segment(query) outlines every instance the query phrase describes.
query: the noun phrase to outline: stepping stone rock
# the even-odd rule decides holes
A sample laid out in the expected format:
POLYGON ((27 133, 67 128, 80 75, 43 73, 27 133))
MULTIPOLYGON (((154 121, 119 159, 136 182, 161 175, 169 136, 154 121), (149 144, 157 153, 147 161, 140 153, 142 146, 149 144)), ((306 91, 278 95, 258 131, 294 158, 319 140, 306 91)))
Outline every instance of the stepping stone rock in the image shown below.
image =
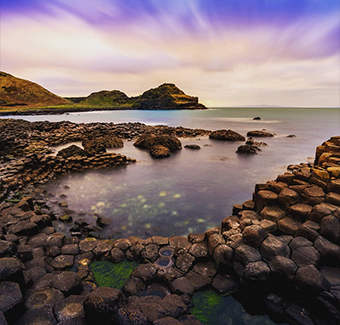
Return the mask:
POLYGON ((10 257, 14 255, 16 255, 17 251, 17 246, 12 242, 0 240, 0 258, 3 257, 10 257))
POLYGON ((336 217, 329 215, 331 216, 326 216, 321 220, 320 227, 321 231, 321 235, 326 238, 333 242, 336 242, 338 238, 340 229, 339 221, 336 217))
POLYGON ((314 241, 317 236, 318 238, 319 234, 320 226, 316 223, 312 221, 308 220, 310 221, 307 221, 300 226, 296 233, 296 236, 301 236, 306 238, 311 241, 314 241))
POLYGON ((206 244, 204 243, 196 243, 192 245, 189 251, 189 253, 196 257, 196 258, 205 257, 208 255, 208 248, 206 244))
POLYGON ((325 201, 325 194, 322 188, 318 186, 310 186, 312 187, 308 187, 302 192, 301 197, 301 202, 310 205, 316 205, 320 203, 325 201))
POLYGON ((134 269, 131 275, 140 279, 144 282, 146 282, 150 281, 156 277, 156 275, 157 269, 155 265, 151 264, 141 264, 134 269))
POLYGON ((281 207, 285 210, 290 206, 291 206, 300 202, 300 198, 298 193, 295 191, 288 188, 284 188, 280 193, 278 197, 278 201, 281 207))
POLYGON ((198 290, 210 284, 211 282, 211 278, 207 277, 208 276, 201 275, 193 271, 191 271, 187 274, 186 274, 185 278, 189 280, 196 290, 198 290))
POLYGON ((154 324, 149 317, 148 317, 142 313, 138 307, 135 308, 131 307, 125 307, 119 309, 116 316, 118 325, 119 324, 134 325, 150 325, 154 324))
POLYGON ((275 256, 280 256, 289 257, 290 253, 290 250, 288 246, 274 236, 270 235, 262 242, 260 250, 261 253, 263 258, 267 261, 271 261, 275 256))
POLYGON ((67 297, 72 294, 77 294, 81 293, 82 289, 82 284, 81 279, 78 274, 69 271, 65 271, 61 273, 57 275, 56 275, 51 284, 55 288, 59 290, 67 297))
POLYGON ((317 223, 320 223, 322 218, 325 216, 329 215, 333 215, 333 213, 337 208, 328 203, 321 203, 319 204, 314 206, 309 216, 309 219, 317 223))
POLYGON ((105 287, 98 287, 87 296, 84 305, 85 316, 87 321, 91 324, 109 324, 114 323, 116 318, 116 314, 118 310, 121 306, 123 302, 123 296, 122 292, 116 289, 105 287))
POLYGON ((38 308, 29 310, 25 312, 24 316, 17 322, 16 321, 16 325, 25 325, 29 324, 40 325, 53 325, 57 324, 52 307, 50 306, 45 306, 38 308))
POLYGON ((182 277, 175 280, 171 283, 170 288, 171 292, 177 294, 184 294, 193 295, 195 290, 195 288, 191 282, 186 278, 184 277, 182 277))
POLYGON ((314 292, 328 291, 330 288, 330 284, 314 265, 307 265, 309 266, 302 267, 297 270, 295 278, 295 282, 298 287, 302 289, 314 292))
POLYGON ((0 280, 1 282, 5 281, 9 281, 18 283, 20 286, 24 286, 25 282, 23 274, 24 266, 20 260, 14 257, 5 257, 0 259, 0 280))
POLYGON ((296 232, 301 225, 302 224, 292 218, 286 217, 284 218, 279 220, 278 223, 278 229, 282 232, 289 235, 295 235, 296 232))
POLYGON ((63 270, 72 266, 73 266, 74 262, 74 256, 72 255, 60 255, 56 257, 55 257, 53 261, 50 264, 52 267, 58 270, 63 270))
POLYGON ((317 265, 319 261, 320 257, 320 255, 318 251, 312 246, 306 247, 299 247, 294 250, 293 250, 291 259, 300 267, 306 266, 309 265, 317 265))
POLYGON ((326 202, 337 206, 340 206, 340 195, 339 193, 335 193, 331 192, 326 195, 326 202))
POLYGON ((262 258, 262 257, 259 251, 255 248, 248 245, 242 245, 238 247, 237 247, 235 251, 235 256, 236 260, 240 262, 243 266, 252 262, 260 261, 262 258))
POLYGON ((265 282, 268 278, 270 274, 270 269, 266 263, 262 261, 256 261, 258 262, 253 262, 246 265, 244 269, 244 272, 243 276, 245 280, 245 281, 254 282, 265 282))
POLYGON ((195 260, 195 257, 190 254, 186 253, 184 253, 179 256, 176 261, 176 267, 180 269, 182 271, 186 273, 190 269, 192 265, 195 260))
POLYGON ((271 221, 276 222, 281 219, 285 217, 286 215, 285 211, 284 211, 277 206, 266 206, 262 209, 261 214, 262 219, 267 219, 271 221))
POLYGON ((336 180, 331 180, 328 185, 327 188, 327 190, 328 192, 332 192, 340 194, 340 179, 334 179, 336 180))
POLYGON ((299 203, 289 207, 288 212, 288 216, 300 222, 303 222, 307 220, 308 216, 312 209, 312 206, 306 204, 300 203, 299 203))
POLYGON ((315 248, 320 252, 322 259, 326 260, 328 262, 333 263, 331 264, 338 263, 340 260, 340 247, 321 236, 318 236, 314 242, 314 244, 315 248))
POLYGON ((271 191, 266 190, 262 190, 257 193, 256 206, 257 211, 262 211, 263 208, 267 206, 273 206, 277 205, 277 203, 278 195, 275 193, 271 191))
POLYGON ((245 227, 243 231, 243 237, 245 244, 247 244, 254 247, 259 247, 264 239, 267 237, 267 233, 261 226, 257 225, 253 225, 251 226, 245 227))
POLYGON ((85 296, 81 296, 77 295, 78 296, 71 296, 60 302, 56 305, 54 309, 56 317, 59 323, 60 322, 69 322, 74 320, 78 318, 84 318, 84 311, 83 304, 85 300, 85 296))
POLYGON ((212 278, 216 273, 217 271, 213 263, 209 261, 210 262, 201 262, 194 265, 193 270, 194 271, 199 274, 212 278))
POLYGON ((219 274, 217 275, 216 275, 212 282, 212 284, 213 288, 219 292, 220 294, 224 294, 228 293, 229 294, 234 292, 237 291, 238 287, 238 285, 236 281, 229 275, 225 274, 219 274))
POLYGON ((289 245, 292 250, 294 250, 298 248, 299 247, 309 247, 313 245, 313 243, 309 240, 303 237, 299 236, 297 237, 296 237, 291 241, 289 245))
POLYGON ((227 265, 231 262, 233 255, 233 249, 227 245, 219 245, 214 251, 213 256, 214 260, 218 267, 220 264, 227 265))
POLYGON ((273 275, 282 278, 286 279, 290 281, 294 279, 295 274, 298 268, 294 261, 289 258, 282 256, 276 256, 271 260, 269 265, 273 275))
POLYGON ((3 312, 8 321, 12 321, 20 316, 24 311, 23 298, 18 284, 13 282, 4 281, 0 283, 0 311, 3 312))
POLYGON ((56 304, 64 299, 64 296, 60 291, 53 288, 42 288, 44 289, 35 290, 29 293, 25 304, 27 309, 34 309, 42 307, 48 305, 54 307, 56 304))

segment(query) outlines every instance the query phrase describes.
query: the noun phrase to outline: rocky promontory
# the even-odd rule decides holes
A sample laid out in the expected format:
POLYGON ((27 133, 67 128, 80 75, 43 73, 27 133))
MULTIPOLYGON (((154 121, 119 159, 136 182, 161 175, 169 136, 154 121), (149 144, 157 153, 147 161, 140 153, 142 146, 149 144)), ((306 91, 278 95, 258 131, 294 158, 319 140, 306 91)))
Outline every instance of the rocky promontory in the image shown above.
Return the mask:
POLYGON ((113 90, 109 91, 105 90, 92 93, 86 97, 76 97, 62 98, 50 92, 37 84, 27 80, 17 78, 4 72, 0 72, 0 114, 4 115, 13 114, 61 114, 67 112, 92 111, 99 110, 122 110, 127 109, 158 110, 197 109, 207 109, 203 104, 199 103, 198 97, 189 96, 173 84, 169 83, 165 83, 156 88, 150 89, 146 91, 141 95, 134 97, 129 97, 124 93, 118 90, 113 90))

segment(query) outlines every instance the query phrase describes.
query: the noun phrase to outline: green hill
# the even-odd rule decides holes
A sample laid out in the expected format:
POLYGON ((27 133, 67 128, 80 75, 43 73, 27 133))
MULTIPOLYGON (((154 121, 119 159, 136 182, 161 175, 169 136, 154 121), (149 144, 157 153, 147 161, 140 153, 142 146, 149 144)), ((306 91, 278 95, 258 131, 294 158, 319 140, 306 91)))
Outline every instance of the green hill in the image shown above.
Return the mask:
POLYGON ((0 107, 13 107, 18 106, 39 107, 49 105, 62 105, 69 104, 69 101, 52 93, 46 89, 37 84, 27 80, 17 78, 11 75, 4 72, 0 72, 0 107))

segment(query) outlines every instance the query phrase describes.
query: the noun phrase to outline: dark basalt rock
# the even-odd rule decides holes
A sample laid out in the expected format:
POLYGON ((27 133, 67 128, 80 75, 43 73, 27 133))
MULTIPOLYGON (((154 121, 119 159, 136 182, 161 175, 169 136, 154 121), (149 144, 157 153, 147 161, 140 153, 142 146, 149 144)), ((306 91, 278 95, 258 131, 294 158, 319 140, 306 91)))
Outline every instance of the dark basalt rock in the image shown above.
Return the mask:
POLYGON ((257 151, 260 149, 252 145, 246 144, 247 145, 243 145, 239 146, 236 152, 236 153, 243 154, 257 154, 257 151))
POLYGON ((167 147, 160 145, 154 145, 150 150, 150 155, 155 158, 165 158, 170 157, 171 153, 171 151, 167 147))
POLYGON ((79 294, 82 290, 82 286, 81 279, 78 274, 69 271, 65 271, 61 273, 55 276, 55 277, 51 283, 53 287, 61 291, 65 296, 66 297, 70 296, 72 294, 79 294))
POLYGON ((254 131, 250 131, 247 133, 247 137, 274 137, 274 134, 272 133, 267 132, 267 131, 260 130, 256 130, 254 131))
POLYGON ((59 151, 57 155, 63 158, 68 158, 74 156, 86 157, 87 155, 86 151, 79 147, 75 145, 72 145, 68 147, 59 151))
POLYGON ((26 311, 26 312, 23 317, 18 320, 15 324, 18 325, 36 324, 53 325, 57 324, 52 307, 50 306, 43 306, 38 308, 37 308, 26 311))
POLYGON ((16 319, 23 313, 24 309, 23 299, 22 296, 19 285, 17 283, 5 281, 0 283, 0 311, 3 312, 8 321, 12 321, 16 319))
POLYGON ((222 129, 223 130, 217 130, 210 133, 209 138, 218 140, 231 141, 245 141, 245 137, 236 132, 235 131, 222 129))
POLYGON ((123 294, 119 290, 111 288, 105 287, 98 287, 88 295, 84 303, 84 308, 86 320, 91 324, 112 324, 116 320, 116 316, 118 309, 122 306, 123 300, 123 294))
POLYGON ((184 147, 188 149, 198 150, 202 148, 198 145, 194 144, 189 144, 184 146, 184 147))

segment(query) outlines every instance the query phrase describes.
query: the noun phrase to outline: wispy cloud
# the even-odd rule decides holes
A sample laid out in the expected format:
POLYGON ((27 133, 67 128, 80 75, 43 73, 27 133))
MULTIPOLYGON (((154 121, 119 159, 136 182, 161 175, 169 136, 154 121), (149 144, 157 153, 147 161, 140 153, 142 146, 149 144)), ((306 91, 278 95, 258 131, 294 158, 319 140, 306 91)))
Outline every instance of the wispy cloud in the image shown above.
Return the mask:
POLYGON ((37 81, 60 95, 85 95, 95 90, 119 88, 132 96, 164 82, 175 82, 187 92, 200 96, 202 100, 211 105, 267 104, 313 106, 340 106, 337 89, 340 85, 339 48, 340 4, 332 0, 322 5, 320 1, 288 0, 273 1, 261 0, 251 2, 243 0, 233 1, 211 0, 167 0, 163 1, 151 0, 95 0, 74 0, 28 1, 18 0, 20 5, 3 0, 1 16, 1 69, 22 77, 37 81))

